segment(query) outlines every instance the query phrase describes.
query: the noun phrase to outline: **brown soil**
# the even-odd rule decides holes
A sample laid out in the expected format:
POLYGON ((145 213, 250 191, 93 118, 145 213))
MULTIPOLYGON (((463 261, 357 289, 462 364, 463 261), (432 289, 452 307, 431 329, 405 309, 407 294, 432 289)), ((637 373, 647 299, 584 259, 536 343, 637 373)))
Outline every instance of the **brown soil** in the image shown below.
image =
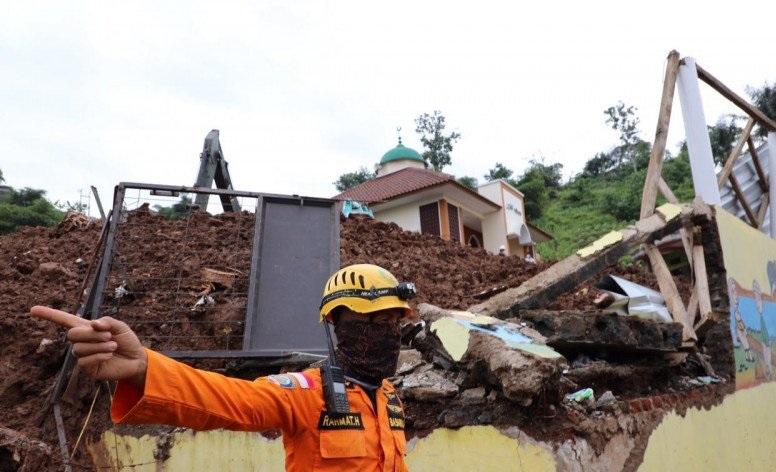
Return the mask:
MULTIPOLYGON (((184 220, 169 221, 142 207, 129 214, 118 235, 114 266, 104 294, 102 315, 114 315, 131 324, 145 344, 156 349, 222 349, 240 346, 254 221, 252 213, 212 215, 197 213, 184 220), (232 286, 209 285, 202 279, 202 268, 235 273, 232 286), (194 308, 194 304, 208 291, 215 304, 194 308), (117 297, 116 288, 122 287, 127 293, 117 297)), ((85 225, 64 224, 57 228, 26 228, 0 239, 0 425, 46 442, 56 451, 47 464, 36 462, 35 469, 60 470, 56 431, 46 400, 62 362, 66 346, 61 329, 29 317, 28 308, 39 303, 74 312, 79 298, 79 290, 99 236, 100 226, 95 222, 85 225)), ((494 256, 480 249, 466 247, 431 236, 407 232, 395 225, 354 217, 341 224, 341 264, 372 263, 386 267, 400 279, 415 282, 420 292, 413 304, 425 302, 452 309, 464 309, 480 301, 476 295, 518 285, 548 266, 527 264, 517 257, 494 256)), ((66 390, 62 408, 69 444, 74 443, 98 386, 83 377, 66 390)), ((86 436, 100 433, 109 425, 107 392, 102 386, 86 436)), ((594 297, 579 291, 559 299, 552 307, 566 309, 585 309, 594 297)), ((504 402, 498 411, 483 409, 481 421, 519 417, 515 405, 504 402)), ((647 272, 642 280, 628 272, 620 273, 632 281, 655 287, 647 272)), ((453 425, 470 421, 454 417, 435 421, 453 425)), ((88 463, 81 445, 74 461, 88 463)), ((408 404, 408 420, 412 420, 413 406, 408 404)))
POLYGON ((483 249, 467 247, 453 242, 444 241, 436 237, 402 230, 398 225, 364 218, 352 218, 343 222, 341 229, 341 262, 343 266, 358 263, 370 263, 379 265, 389 270, 399 279, 414 282, 419 290, 412 304, 429 303, 448 309, 464 309, 479 302, 475 295, 487 290, 517 286, 545 268, 546 264, 533 265, 525 263, 520 257, 492 255, 483 249))

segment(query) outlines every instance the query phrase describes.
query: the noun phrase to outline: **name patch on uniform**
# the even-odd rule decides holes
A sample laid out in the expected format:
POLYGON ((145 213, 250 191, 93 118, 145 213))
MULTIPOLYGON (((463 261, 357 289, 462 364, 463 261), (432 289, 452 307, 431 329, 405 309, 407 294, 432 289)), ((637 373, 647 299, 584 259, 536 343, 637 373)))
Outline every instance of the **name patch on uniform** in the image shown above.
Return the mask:
POLYGON ((322 411, 320 417, 318 427, 319 430, 331 430, 364 429, 361 414, 356 412, 341 414, 331 413, 326 411, 322 411))

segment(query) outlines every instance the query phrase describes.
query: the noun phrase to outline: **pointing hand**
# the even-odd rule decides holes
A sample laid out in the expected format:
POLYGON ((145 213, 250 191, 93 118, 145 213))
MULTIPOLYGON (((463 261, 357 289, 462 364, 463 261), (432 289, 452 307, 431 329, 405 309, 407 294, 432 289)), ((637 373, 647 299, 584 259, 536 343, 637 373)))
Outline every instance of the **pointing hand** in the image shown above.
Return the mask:
POLYGON ((53 322, 69 329, 66 337, 73 343, 73 352, 77 358, 79 367, 92 377, 99 380, 127 380, 142 389, 144 387, 147 364, 147 355, 138 338, 126 323, 106 316, 96 320, 87 320, 62 311, 42 306, 34 306, 31 310, 32 316, 53 322))

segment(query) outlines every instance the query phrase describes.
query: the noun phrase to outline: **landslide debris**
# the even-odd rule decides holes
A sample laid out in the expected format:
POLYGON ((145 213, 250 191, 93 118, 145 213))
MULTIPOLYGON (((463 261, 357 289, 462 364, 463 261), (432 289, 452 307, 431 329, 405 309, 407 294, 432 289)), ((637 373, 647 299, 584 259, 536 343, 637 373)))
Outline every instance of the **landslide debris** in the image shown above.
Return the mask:
MULTIPOLYGON (((143 342, 154 348, 178 350, 224 348, 239 345, 245 308, 254 216, 247 212, 212 216, 201 211, 181 220, 168 220, 144 207, 128 213, 118 237, 115 263, 105 291, 102 314, 115 314, 135 328, 143 342)), ((67 349, 61 329, 28 317, 29 308, 38 303, 72 311, 77 307, 80 287, 99 237, 100 225, 95 221, 69 217, 57 228, 28 228, 0 237, 0 401, 0 425, 9 440, 0 444, 0 469, 61 470, 55 429, 45 403, 67 349), (35 444, 33 450, 18 445, 35 444), (39 451, 54 451, 49 457, 39 451)), ((643 393, 654 386, 636 382, 630 387, 626 372, 660 372, 660 378, 677 374, 662 367, 643 366, 634 371, 622 366, 609 366, 608 360, 575 356, 548 361, 508 348, 503 341, 481 333, 474 333, 461 359, 440 351, 429 323, 417 338, 426 337, 427 343, 415 340, 411 350, 402 351, 397 380, 406 401, 408 432, 418 435, 437 426, 457 427, 469 424, 519 425, 530 428, 539 414, 542 419, 538 434, 548 438, 567 427, 566 407, 558 406, 561 396, 587 381, 612 390, 616 396, 632 387, 643 393), (600 380, 616 371, 619 376, 616 386, 600 380), (564 374, 565 362, 571 363, 570 375, 564 374)), ((543 264, 527 264, 519 258, 498 256, 431 236, 403 231, 396 225, 359 217, 341 222, 341 264, 372 263, 386 267, 400 279, 415 282, 420 292, 413 305, 429 303, 445 309, 465 309, 491 294, 518 285, 548 266, 543 264)), ((97 385, 82 377, 67 388, 63 401, 64 421, 71 446, 80 431, 97 385)), ((101 433, 110 423, 107 413, 110 397, 104 391, 98 395, 92 420, 86 429, 86 437, 101 433)), ((576 293, 571 297, 558 299, 552 308, 575 309, 595 296, 576 293)), ((89 464, 82 447, 75 455, 74 463, 89 464)), ((541 335, 522 325, 517 331, 526 332, 541 342, 541 335)), ((686 371, 686 376, 700 375, 695 371, 686 371)))

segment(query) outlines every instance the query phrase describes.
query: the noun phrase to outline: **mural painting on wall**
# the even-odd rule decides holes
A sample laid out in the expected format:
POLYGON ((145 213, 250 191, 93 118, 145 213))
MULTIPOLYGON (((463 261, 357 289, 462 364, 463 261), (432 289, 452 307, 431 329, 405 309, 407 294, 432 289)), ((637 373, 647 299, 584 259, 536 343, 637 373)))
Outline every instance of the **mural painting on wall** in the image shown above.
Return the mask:
POLYGON ((716 212, 727 278, 730 313, 730 329, 733 342, 737 389, 753 387, 762 383, 776 380, 776 241, 748 225, 722 209, 717 208, 716 212))
POLYGON ((738 388, 750 387, 766 381, 774 381, 774 367, 776 363, 776 307, 776 297, 774 297, 774 288, 776 288, 776 261, 769 261, 768 265, 772 267, 775 272, 768 293, 764 293, 756 280, 752 282, 752 289, 746 289, 732 277, 728 277, 728 291, 730 295, 731 321, 731 330, 733 338, 736 369, 736 382, 738 388))

